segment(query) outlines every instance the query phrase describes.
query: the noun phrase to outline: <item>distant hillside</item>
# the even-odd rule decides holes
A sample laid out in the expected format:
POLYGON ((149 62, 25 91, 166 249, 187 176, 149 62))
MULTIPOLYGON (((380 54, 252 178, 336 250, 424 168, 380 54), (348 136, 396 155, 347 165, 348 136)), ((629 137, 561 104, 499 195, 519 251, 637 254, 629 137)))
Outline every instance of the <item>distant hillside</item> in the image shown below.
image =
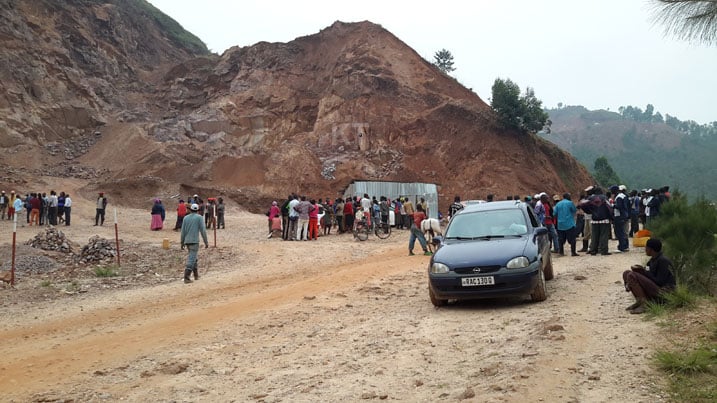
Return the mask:
POLYGON ((587 167, 592 170, 595 159, 603 155, 607 157, 611 165, 630 188, 649 188, 667 185, 681 190, 694 197, 702 194, 712 198, 717 197, 717 190, 713 185, 717 180, 717 124, 701 125, 690 121, 684 122, 669 115, 664 118, 649 105, 646 111, 633 107, 620 108, 620 113, 602 110, 591 111, 581 106, 572 106, 548 110, 552 122, 551 133, 542 136, 572 154, 587 167))

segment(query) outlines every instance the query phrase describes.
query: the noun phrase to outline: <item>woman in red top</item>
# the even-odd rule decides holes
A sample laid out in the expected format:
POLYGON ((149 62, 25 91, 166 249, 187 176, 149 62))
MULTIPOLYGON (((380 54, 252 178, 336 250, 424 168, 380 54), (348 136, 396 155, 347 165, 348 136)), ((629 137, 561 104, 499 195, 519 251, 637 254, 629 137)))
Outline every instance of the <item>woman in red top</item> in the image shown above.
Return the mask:
POLYGON ((280 217, 281 213, 281 212, 276 201, 273 201, 271 206, 267 214, 268 218, 268 225, 269 233, 267 238, 271 238, 273 236, 273 232, 274 228, 273 229, 274 218, 279 217, 280 217))
POLYGON ((309 219, 308 238, 311 240, 318 240, 318 219, 319 207, 316 203, 316 200, 312 199, 311 198, 310 202, 312 206, 309 212, 309 219))
POLYGON ((178 231, 181 229, 183 222, 183 218, 186 216, 187 212, 187 208, 185 203, 184 200, 180 199, 179 202, 177 209, 177 220, 175 226, 174 231, 178 231))
POLYGON ((355 219, 354 214, 353 203, 351 199, 347 199, 344 206, 345 231, 349 231, 353 230, 354 221, 355 219))

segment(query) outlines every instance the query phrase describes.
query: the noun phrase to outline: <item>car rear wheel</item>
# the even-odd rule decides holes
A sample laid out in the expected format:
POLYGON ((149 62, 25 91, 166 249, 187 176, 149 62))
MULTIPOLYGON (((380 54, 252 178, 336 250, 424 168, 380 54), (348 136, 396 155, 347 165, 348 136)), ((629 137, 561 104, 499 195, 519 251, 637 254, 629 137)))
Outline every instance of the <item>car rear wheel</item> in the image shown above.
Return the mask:
POLYGON ((546 265, 544 269, 543 268, 545 280, 551 280, 554 278, 554 274, 552 258, 550 252, 548 255, 548 260, 546 265))
POLYGON ((444 299, 438 299, 435 295, 431 288, 429 286, 429 296, 432 303, 435 307, 441 307, 446 305, 448 300, 444 299))
POLYGON ((531 298, 533 302, 538 302, 543 301, 547 299, 546 281, 546 277, 543 270, 539 270, 538 283, 535 288, 531 294, 531 298))

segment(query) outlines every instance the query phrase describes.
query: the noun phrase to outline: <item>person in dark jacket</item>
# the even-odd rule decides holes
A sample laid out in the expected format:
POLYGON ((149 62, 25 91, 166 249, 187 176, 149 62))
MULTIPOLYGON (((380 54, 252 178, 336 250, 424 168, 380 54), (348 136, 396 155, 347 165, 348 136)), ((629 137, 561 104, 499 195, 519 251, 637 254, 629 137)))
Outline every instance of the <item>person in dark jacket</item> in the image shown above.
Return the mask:
POLYGON ((611 231, 611 226, 612 212, 607 199, 600 188, 595 188, 592 195, 586 201, 581 204, 581 208, 588 214, 591 214, 592 226, 591 233, 591 238, 589 254, 595 255, 599 252, 602 255, 608 255, 612 254, 608 250, 608 243, 611 231))
POLYGON ((676 286, 676 281, 671 269, 672 265, 671 261, 662 254, 662 244, 660 240, 652 238, 647 241, 645 249, 646 254, 650 257, 646 269, 640 265, 633 265, 630 270, 624 272, 623 277, 626 291, 632 293, 637 301, 626 309, 633 314, 640 314, 645 312, 647 301, 659 299, 660 295, 664 292, 670 292, 674 290, 676 286))
POLYGON ((280 208, 282 221, 282 240, 289 240, 289 213, 290 213, 288 205, 293 199, 293 195, 289 195, 285 201, 282 204, 280 208))

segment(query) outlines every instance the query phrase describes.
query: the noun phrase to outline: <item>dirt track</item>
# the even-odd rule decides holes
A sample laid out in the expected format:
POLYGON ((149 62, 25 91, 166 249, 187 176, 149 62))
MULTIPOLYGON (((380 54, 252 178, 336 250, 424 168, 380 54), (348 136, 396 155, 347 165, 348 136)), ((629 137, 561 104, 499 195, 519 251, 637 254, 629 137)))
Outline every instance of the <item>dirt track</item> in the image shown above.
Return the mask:
MULTIPOLYGON (((95 290, 51 301, 23 301, 22 294, 32 281, 2 293, 17 293, 4 302, 0 338, 0 385, 4 400, 147 401, 354 401, 364 399, 426 401, 471 399, 475 401, 633 401, 655 402, 662 398, 639 385, 651 385, 654 374, 648 363, 654 325, 622 310, 631 301, 618 282, 622 268, 644 260, 640 249, 623 255, 555 259, 556 279, 549 283, 549 300, 536 304, 520 300, 462 303, 435 310, 427 299, 425 268, 429 258, 406 256, 407 233, 399 231, 387 241, 354 242, 349 236, 322 237, 316 242, 284 242, 264 237, 264 217, 231 211, 226 230, 219 233, 219 250, 201 250, 200 262, 207 271, 200 281, 187 285, 181 283, 178 266, 176 282, 126 290, 95 290), (222 252, 233 248, 238 258, 221 261, 222 252), (628 389, 637 386, 637 397, 628 389)), ((177 234, 166 230, 156 234, 148 230, 149 215, 146 211, 122 210, 123 237, 159 245, 164 237, 171 239, 179 257, 185 256, 176 246, 177 234)), ((96 232, 109 238, 112 229, 90 226, 91 205, 77 203, 74 225, 66 231, 71 238, 85 238, 96 232)), ((23 241, 37 232, 21 227, 17 238, 23 241)), ((2 239, 10 239, 8 222, 0 222, 2 239)))

